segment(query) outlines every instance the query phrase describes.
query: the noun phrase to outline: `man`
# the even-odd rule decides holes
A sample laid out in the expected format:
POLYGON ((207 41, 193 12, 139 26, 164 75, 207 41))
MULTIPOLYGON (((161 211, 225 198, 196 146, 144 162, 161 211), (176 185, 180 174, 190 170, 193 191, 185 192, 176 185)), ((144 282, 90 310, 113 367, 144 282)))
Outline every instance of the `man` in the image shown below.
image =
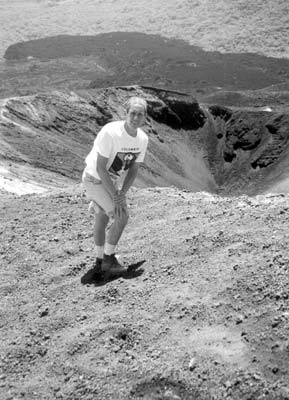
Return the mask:
POLYGON ((83 175, 83 185, 88 199, 92 200, 91 207, 95 211, 94 234, 94 240, 96 248, 96 259, 95 272, 103 271, 113 275, 123 273, 127 269, 120 264, 115 256, 115 249, 118 242, 128 221, 128 213, 126 201, 126 194, 136 178, 139 166, 144 159, 148 142, 148 137, 140 127, 145 123, 147 112, 147 104, 145 100, 139 97, 131 97, 126 104, 126 117, 124 121, 116 121, 106 124, 99 132, 94 142, 92 149, 86 158, 86 166, 83 175), (112 224, 106 233, 106 228, 110 218, 112 218, 112 224), (123 177, 121 185, 119 177, 123 177))

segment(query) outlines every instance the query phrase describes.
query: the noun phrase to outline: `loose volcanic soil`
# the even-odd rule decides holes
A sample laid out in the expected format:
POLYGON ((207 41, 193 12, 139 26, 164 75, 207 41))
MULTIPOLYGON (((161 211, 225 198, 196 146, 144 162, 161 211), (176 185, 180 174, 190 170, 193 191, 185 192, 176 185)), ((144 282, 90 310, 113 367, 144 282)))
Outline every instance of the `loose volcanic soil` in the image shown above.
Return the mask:
POLYGON ((93 255, 92 218, 87 211, 87 203, 78 186, 68 192, 59 192, 50 196, 34 195, 19 197, 4 194, 1 200, 1 341, 1 358, 0 393, 2 399, 76 399, 145 399, 149 400, 206 399, 289 399, 288 372, 289 351, 288 262, 288 195, 271 195, 250 197, 223 198, 203 192, 195 194, 172 188, 131 189, 129 196, 131 220, 119 245, 120 259, 130 270, 121 277, 110 280, 93 276, 93 255))

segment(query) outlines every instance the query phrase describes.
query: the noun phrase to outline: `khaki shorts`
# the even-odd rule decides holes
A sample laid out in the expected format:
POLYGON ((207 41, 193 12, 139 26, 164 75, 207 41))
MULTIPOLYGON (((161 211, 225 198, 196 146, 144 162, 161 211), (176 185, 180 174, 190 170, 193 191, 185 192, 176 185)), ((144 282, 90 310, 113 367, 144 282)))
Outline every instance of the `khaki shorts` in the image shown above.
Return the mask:
POLYGON ((114 213, 114 204, 112 199, 109 193, 105 189, 100 180, 90 175, 91 174, 84 173, 82 177, 82 184, 85 191, 86 196, 88 200, 92 200, 89 206, 89 210, 94 210, 94 212, 98 214, 98 213, 103 212, 110 217, 112 217, 114 213))

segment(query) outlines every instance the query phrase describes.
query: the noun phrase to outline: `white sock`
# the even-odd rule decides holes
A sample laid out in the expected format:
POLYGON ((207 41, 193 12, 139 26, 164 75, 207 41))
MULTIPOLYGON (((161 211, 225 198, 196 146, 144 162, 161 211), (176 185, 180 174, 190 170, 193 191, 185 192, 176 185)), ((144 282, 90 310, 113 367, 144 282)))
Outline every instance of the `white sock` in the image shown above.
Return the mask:
POLYGON ((109 255, 110 255, 114 254, 116 245, 112 245, 108 243, 105 243, 104 248, 104 254, 109 255))
POLYGON ((95 246, 96 252, 96 257, 102 259, 103 259, 104 251, 104 246, 95 246))

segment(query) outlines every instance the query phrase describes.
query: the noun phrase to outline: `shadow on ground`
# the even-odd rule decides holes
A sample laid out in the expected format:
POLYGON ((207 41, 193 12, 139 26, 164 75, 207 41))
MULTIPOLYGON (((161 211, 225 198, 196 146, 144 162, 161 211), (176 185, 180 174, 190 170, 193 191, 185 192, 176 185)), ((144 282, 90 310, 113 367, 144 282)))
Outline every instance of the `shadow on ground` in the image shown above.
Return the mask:
POLYGON ((144 264, 146 260, 142 260, 135 263, 131 264, 127 267, 127 271, 119 275, 115 276, 108 275, 107 273, 96 271, 94 267, 87 271, 81 278, 81 284, 92 284, 96 286, 102 286, 108 283, 116 280, 120 278, 127 279, 133 279, 143 274, 144 270, 143 268, 139 268, 144 264))

